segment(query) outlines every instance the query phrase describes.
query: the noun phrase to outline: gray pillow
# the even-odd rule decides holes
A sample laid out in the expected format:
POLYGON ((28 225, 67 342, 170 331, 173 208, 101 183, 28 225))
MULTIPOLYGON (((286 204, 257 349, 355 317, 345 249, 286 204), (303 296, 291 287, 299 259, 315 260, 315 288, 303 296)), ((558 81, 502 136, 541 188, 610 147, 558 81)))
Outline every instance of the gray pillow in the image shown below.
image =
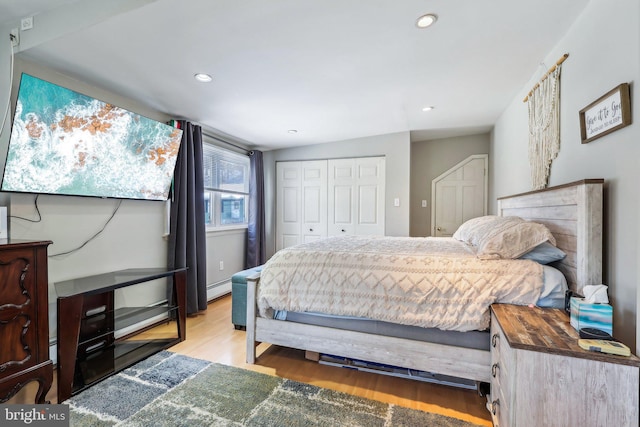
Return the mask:
POLYGON ((548 264, 552 262, 559 261, 565 258, 566 254, 560 249, 556 247, 548 242, 543 242, 535 247, 530 251, 519 257, 519 259, 523 259, 532 260, 537 262, 541 264, 548 264))

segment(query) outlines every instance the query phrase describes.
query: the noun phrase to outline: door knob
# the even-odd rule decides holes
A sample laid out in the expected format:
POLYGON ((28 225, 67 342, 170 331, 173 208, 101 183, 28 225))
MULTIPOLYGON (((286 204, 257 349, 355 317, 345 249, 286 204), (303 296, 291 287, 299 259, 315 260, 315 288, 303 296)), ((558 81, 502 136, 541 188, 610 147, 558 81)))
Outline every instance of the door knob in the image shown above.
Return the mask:
POLYGON ((437 227, 436 230, 438 231, 442 231, 442 227, 437 227))

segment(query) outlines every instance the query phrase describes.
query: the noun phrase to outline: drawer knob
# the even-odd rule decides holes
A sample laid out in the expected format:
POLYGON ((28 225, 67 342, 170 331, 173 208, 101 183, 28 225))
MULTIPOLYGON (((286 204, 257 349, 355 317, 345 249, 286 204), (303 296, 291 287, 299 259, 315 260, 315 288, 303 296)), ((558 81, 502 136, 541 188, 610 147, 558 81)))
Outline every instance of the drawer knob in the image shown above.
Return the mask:
POLYGON ((497 376, 497 372, 499 369, 499 365, 498 363, 494 363, 492 366, 491 371, 493 379, 494 378, 497 376))
POLYGON ((497 414, 497 410, 499 405, 500 404, 499 399, 495 399, 497 400, 493 400, 491 405, 492 409, 491 411, 494 416, 497 414))
POLYGON ((491 339, 491 344, 494 349, 497 345, 498 340, 499 336, 497 333, 495 335, 494 333, 491 339))

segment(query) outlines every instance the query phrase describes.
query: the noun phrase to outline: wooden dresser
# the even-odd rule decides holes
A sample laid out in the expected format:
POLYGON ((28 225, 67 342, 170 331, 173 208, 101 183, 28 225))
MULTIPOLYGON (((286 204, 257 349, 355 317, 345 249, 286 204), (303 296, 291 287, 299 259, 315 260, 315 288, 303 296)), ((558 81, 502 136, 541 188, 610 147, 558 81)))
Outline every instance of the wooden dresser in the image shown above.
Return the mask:
POLYGON ((39 386, 34 403, 45 403, 45 397, 52 384, 53 374, 53 364, 49 357, 48 287, 47 250, 50 241, 23 241, 0 239, 0 404, 8 401, 28 383, 32 381, 39 381, 39 386))
POLYGON ((488 399, 488 408, 492 413, 494 425, 502 427, 552 426, 639 426, 639 396, 640 360, 635 356, 626 357, 587 351, 578 346, 579 333, 569 324, 569 317, 563 310, 501 304, 494 304, 491 308, 491 354, 492 368, 491 393, 488 399))

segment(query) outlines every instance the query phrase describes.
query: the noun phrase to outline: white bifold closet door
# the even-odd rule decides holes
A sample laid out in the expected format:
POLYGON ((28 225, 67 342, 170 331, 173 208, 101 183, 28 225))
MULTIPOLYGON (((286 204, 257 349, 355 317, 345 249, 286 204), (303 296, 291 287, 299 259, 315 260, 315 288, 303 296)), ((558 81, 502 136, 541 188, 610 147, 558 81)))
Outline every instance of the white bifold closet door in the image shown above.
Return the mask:
POLYGON ((335 159, 328 161, 328 235, 384 235, 385 231, 385 157, 371 157, 367 158, 335 159))
POLYGON ((278 162, 276 166, 277 172, 276 205, 276 250, 322 238, 327 237, 327 161, 322 159, 317 161, 278 162))
POLYGON ((326 160, 277 162, 276 167, 277 178, 276 187, 276 250, 334 235, 385 235, 385 157, 379 157, 326 160))

